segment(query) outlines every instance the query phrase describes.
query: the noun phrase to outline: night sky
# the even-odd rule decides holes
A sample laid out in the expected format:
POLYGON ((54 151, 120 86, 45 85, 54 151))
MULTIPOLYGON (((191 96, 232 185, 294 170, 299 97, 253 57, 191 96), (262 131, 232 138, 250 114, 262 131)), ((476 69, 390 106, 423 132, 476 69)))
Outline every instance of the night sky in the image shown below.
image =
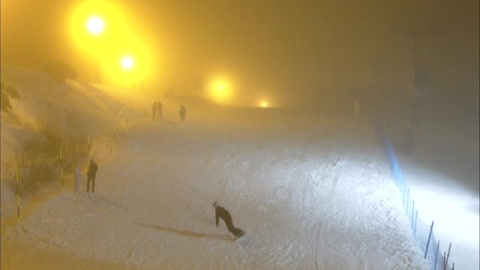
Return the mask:
MULTIPOLYGON (((388 96, 406 93, 411 83, 411 37, 398 32, 427 32, 418 38, 418 65, 431 73, 433 90, 436 98, 478 109, 479 75, 479 0, 440 0, 402 1, 398 0, 334 1, 223 1, 218 0, 198 1, 123 0, 111 1, 120 7, 139 36, 153 48, 152 59, 158 69, 147 83, 157 89, 194 89, 213 74, 226 74, 235 85, 236 91, 275 95, 291 102, 301 104, 336 95, 344 95, 357 90, 388 96)), ((72 45, 66 27, 71 8, 83 1, 23 0, 1 0, 1 63, 41 68, 49 59, 60 59, 75 64, 81 77, 88 79, 91 59, 85 58, 72 45)))

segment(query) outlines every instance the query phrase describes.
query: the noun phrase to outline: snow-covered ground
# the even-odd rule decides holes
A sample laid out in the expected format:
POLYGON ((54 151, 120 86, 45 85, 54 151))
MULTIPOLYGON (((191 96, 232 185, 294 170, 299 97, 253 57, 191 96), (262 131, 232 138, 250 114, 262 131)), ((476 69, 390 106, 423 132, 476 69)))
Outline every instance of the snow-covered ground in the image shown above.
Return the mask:
POLYGON ((9 185, 3 184, 14 180, 2 174, 2 207, 1 262, 3 269, 344 269, 428 269, 428 264, 410 230, 410 225, 402 207, 400 197, 392 178, 386 156, 371 127, 371 121, 364 122, 313 111, 306 112, 282 109, 229 108, 187 103, 187 122, 180 122, 177 113, 179 101, 163 99, 164 119, 155 121, 143 117, 143 110, 151 106, 150 100, 111 88, 90 86, 70 81, 66 87, 57 87, 36 72, 2 67, 2 80, 16 86, 22 97, 28 96, 28 103, 22 98, 14 106, 15 118, 2 113, 2 170, 14 160, 14 153, 20 151, 23 143, 3 144, 3 139, 28 141, 29 136, 12 135, 13 131, 23 129, 31 136, 36 136, 34 125, 24 119, 61 123, 52 127, 63 127, 71 133, 80 132, 92 137, 94 158, 99 164, 95 194, 85 194, 86 165, 81 169, 84 175, 81 192, 73 192, 73 175, 67 175, 65 192, 59 188, 32 202, 30 194, 25 194, 21 201, 24 211, 20 223, 16 223, 16 199, 9 185), (213 200, 227 208, 233 216, 234 224, 248 232, 243 239, 233 242, 222 221, 216 229, 213 200), (54 108, 66 109, 78 119, 73 126, 70 118, 60 119, 54 108), (58 99, 58 90, 76 98, 58 99), (115 144, 110 154, 113 129, 117 130, 115 144), (45 98, 52 104, 46 110, 40 100, 45 98), (29 79, 21 79, 29 73, 29 79))
POLYGON ((419 127, 415 129, 415 151, 409 154, 403 153, 400 136, 406 125, 393 127, 391 131, 394 143, 397 147, 397 155, 405 178, 422 220, 429 225, 434 220, 434 232, 442 250, 447 252, 451 242, 452 248, 449 261, 454 262, 456 269, 479 269, 479 240, 479 140, 478 120, 452 119, 452 113, 447 113, 451 116, 442 116, 428 115, 419 127))

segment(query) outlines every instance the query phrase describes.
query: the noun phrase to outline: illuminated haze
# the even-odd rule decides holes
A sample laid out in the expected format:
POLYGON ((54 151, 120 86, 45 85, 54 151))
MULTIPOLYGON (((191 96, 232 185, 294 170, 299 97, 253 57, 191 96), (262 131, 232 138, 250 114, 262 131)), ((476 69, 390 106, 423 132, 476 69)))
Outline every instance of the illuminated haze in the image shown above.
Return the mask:
MULTIPOLYGON (((132 103, 138 102, 146 115, 154 101, 162 101, 164 108, 163 120, 146 122, 151 137, 133 133, 129 141, 144 145, 145 156, 132 147, 136 159, 155 163, 152 168, 162 173, 166 182, 148 178, 126 202, 143 207, 141 197, 153 205, 169 205, 171 198, 143 188, 162 183, 183 186, 184 181, 176 181, 180 176, 202 186, 224 180, 215 159, 223 160, 223 153, 236 152, 231 164, 239 164, 232 174, 250 189, 258 179, 272 178, 272 194, 282 199, 277 190, 288 190, 305 198, 306 191, 297 191, 299 181, 314 183, 307 172, 321 171, 322 188, 311 198, 324 200, 322 213, 332 212, 336 206, 324 184, 332 181, 329 162, 342 168, 335 179, 358 180, 358 203, 367 198, 362 185, 373 191, 376 162, 368 162, 370 156, 381 152, 362 144, 362 134, 376 144, 371 125, 375 115, 384 120, 405 175, 425 222, 435 219, 436 236, 443 244, 454 243, 452 259, 460 268, 467 263, 478 269, 478 241, 469 241, 478 234, 479 158, 479 0, 314 0, 310 1, 224 0, 120 0, 110 1, 34 0, 1 0, 1 48, 2 82, 13 86, 30 99, 15 100, 13 114, 19 116, 30 106, 41 110, 52 127, 62 127, 63 114, 50 111, 70 106, 68 102, 51 110, 48 99, 63 102, 57 91, 64 90, 63 86, 53 87, 54 81, 38 72, 50 61, 65 61, 76 69, 80 83, 67 82, 73 93, 90 94, 99 91, 114 93, 132 103), (416 66, 429 72, 431 79, 431 93, 414 100, 413 77, 412 35, 420 32, 416 40, 416 66), (225 104, 264 107, 256 109, 209 106, 195 101, 203 95, 215 96, 225 104), (103 32, 93 36, 86 32, 86 20, 94 16, 105 20, 103 32), (78 12, 88 2, 95 2, 92 6, 104 6, 108 16, 78 12), (147 160, 151 150, 152 157, 168 157, 169 164, 180 164, 168 167, 147 160), (186 123, 179 122, 177 113, 180 101, 188 108, 186 123), (276 110, 268 107, 297 107, 310 109, 305 113, 296 114, 296 110, 276 110), (291 190, 278 179, 292 180, 300 172, 306 176, 295 180, 291 190), (326 140, 325 133, 339 140, 331 148, 326 140), (212 120, 220 129, 210 129, 202 124, 212 120), (308 152, 327 158, 306 160, 308 152), (215 166, 204 168, 203 160, 215 160, 215 166), (363 170, 368 181, 364 182, 356 174, 363 170), (290 167, 300 163, 311 164, 308 168, 290 167), (44 99, 37 97, 48 92, 57 94, 44 99), (171 157, 155 149, 171 150, 171 157), (404 147, 411 137, 415 147, 404 147), (354 113, 354 105, 360 104, 360 114, 354 113), (113 30, 115 38, 104 42, 113 30), (324 108, 340 115, 322 113, 324 108), (102 74, 101 82, 96 78, 99 68, 102 74), (207 178, 213 179, 198 181, 198 174, 207 178), (22 71, 8 66, 28 67, 22 71), (360 92, 359 102, 353 102, 360 92)), ((76 103, 78 124, 68 121, 70 126, 82 127, 100 135, 100 127, 107 129, 103 121, 116 114, 126 127, 135 123, 125 111, 118 111, 105 99, 105 111, 96 111, 88 102, 102 104, 86 94, 86 101, 76 103)), ((252 199, 269 202, 261 187, 240 199, 251 205, 249 213, 262 214, 252 199)), ((2 113, 2 138, 17 138, 7 130, 17 130, 18 123, 2 113)), ((191 193, 179 192, 173 195, 191 200, 191 206, 200 206, 191 193)), ((124 164, 132 172, 144 174, 144 168, 124 164)), ((27 113, 35 123, 42 120, 42 114, 27 113)), ((185 211, 180 206, 167 210, 185 216, 185 211)), ((119 161, 126 161, 129 155, 112 154, 119 161)), ((350 234, 332 229, 347 241, 350 234)), ((338 192, 335 198, 348 197, 353 193, 338 192)), ((125 254, 124 249, 111 249, 110 244, 106 250, 125 254)), ((116 197, 115 186, 104 194, 116 197)), ((383 170, 384 160, 380 157, 377 170, 383 170)), ((277 254, 282 258, 285 249, 279 245, 277 254)), ((109 179, 119 188, 127 184, 109 179)), ((71 209, 75 215, 78 207, 76 200, 71 209)), ((250 225, 259 222, 253 214, 250 225)), ((242 195, 242 187, 231 188, 242 195)), ((56 231, 48 226, 31 226, 56 231)), ((354 213, 357 207, 349 207, 348 213, 354 213)), ((383 215, 390 225, 392 216, 383 215)), ((282 232, 280 240, 290 241, 282 232)), ((355 238, 363 235, 352 229, 355 238)), ((229 179, 223 165, 226 184, 229 179)), ((270 243, 262 236, 260 243, 270 243)), ((136 227, 130 236, 137 237, 136 227)), ((312 203, 315 214, 319 207, 312 203)), ((70 127, 69 132, 80 133, 70 127)))
MULTIPOLYGON (((392 26, 411 27, 412 21, 397 14, 425 14, 414 29, 428 28, 432 20, 435 31, 418 39, 419 64, 431 70, 434 92, 438 102, 454 100, 463 107, 478 108, 478 72, 479 52, 478 23, 479 5, 477 0, 444 1, 415 1, 164 1, 116 1, 130 27, 149 48, 153 69, 145 80, 146 89, 157 95, 170 90, 186 93, 202 88, 217 76, 226 77, 242 97, 257 96, 270 97, 283 105, 312 105, 342 96, 348 96, 353 91, 358 90, 385 98, 407 95, 411 85, 411 67, 410 38, 392 32, 392 26)), ((1 2, 1 63, 42 68, 47 60, 58 59, 73 63, 82 79, 92 80, 95 60, 87 56, 72 42, 67 25, 72 8, 83 1, 46 1, 17 0, 1 2)))

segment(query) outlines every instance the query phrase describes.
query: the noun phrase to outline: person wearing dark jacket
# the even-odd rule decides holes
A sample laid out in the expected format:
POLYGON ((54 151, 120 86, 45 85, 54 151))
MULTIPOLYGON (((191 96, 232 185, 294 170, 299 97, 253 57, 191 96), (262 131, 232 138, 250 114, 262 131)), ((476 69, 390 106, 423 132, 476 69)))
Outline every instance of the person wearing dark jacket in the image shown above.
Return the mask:
POLYGON ((160 119, 161 120, 163 116, 162 117, 163 106, 161 102, 159 100, 157 103, 157 104, 158 119, 160 119))
POLYGON ((91 159, 90 161, 90 165, 87 174, 88 178, 87 183, 87 193, 89 192, 90 182, 92 182, 92 191, 94 194, 96 173, 98 169, 98 165, 91 159))
POLYGON ((237 239, 243 236, 246 233, 242 230, 234 227, 231 215, 230 214, 226 209, 218 205, 216 201, 215 203, 214 201, 213 206, 215 209, 216 225, 218 228, 219 220, 220 219, 224 220, 228 230, 235 235, 236 240, 237 239))
POLYGON ((157 113, 157 104, 155 101, 152 106, 152 118, 154 121, 157 113))
POLYGON ((180 105, 180 109, 179 112, 181 121, 185 121, 186 111, 186 109, 184 105, 182 105, 184 104, 180 105))

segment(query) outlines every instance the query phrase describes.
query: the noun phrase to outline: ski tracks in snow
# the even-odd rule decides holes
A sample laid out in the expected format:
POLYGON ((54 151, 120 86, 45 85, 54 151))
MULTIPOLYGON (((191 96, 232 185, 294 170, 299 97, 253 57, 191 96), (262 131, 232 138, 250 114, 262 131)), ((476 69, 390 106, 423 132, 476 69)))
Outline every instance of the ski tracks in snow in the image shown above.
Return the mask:
POLYGON ((99 263, 118 263, 122 269, 305 269, 313 266, 317 269, 399 269, 405 266, 418 266, 409 244, 404 237, 408 232, 397 232, 398 223, 387 220, 396 218, 399 209, 395 209, 380 171, 372 172, 371 167, 376 164, 368 159, 364 160, 343 150, 339 142, 336 153, 325 153, 324 148, 336 149, 337 145, 330 145, 324 141, 312 142, 312 147, 301 143, 299 151, 288 149, 299 145, 278 137, 271 138, 264 134, 232 137, 231 133, 207 131, 197 132, 197 126, 186 126, 180 131, 177 126, 148 128, 143 132, 132 132, 128 139, 119 142, 110 158, 100 165, 97 182, 98 194, 66 194, 49 203, 22 226, 22 230, 15 235, 16 241, 42 247, 40 243, 52 250, 60 250, 84 259, 91 267, 99 263), (229 236, 223 223, 216 229, 212 203, 216 199, 220 200, 232 214, 235 225, 245 230, 247 234, 244 239, 234 243, 218 239, 219 235, 229 236), (316 149, 305 154, 305 149, 316 149), (196 133, 193 137, 185 134, 196 133))

